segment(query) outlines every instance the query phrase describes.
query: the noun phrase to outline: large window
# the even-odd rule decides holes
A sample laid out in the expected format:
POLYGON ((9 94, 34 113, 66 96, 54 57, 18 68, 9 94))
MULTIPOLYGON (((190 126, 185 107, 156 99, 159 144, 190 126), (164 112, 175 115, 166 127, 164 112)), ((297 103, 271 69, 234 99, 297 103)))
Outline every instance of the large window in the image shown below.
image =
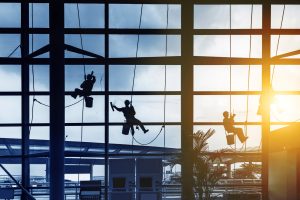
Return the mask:
MULTIPOLYGON (((65 75, 64 80, 65 110, 60 110, 65 116, 65 161, 66 199, 72 199, 79 195, 79 182, 83 180, 102 180, 103 198, 108 196, 110 184, 108 166, 110 160, 119 159, 160 158, 163 163, 162 195, 165 199, 173 194, 180 195, 182 186, 186 182, 180 182, 181 170, 185 163, 180 158, 183 148, 192 149, 184 146, 183 138, 192 138, 192 133, 185 133, 186 120, 184 114, 186 108, 193 108, 191 127, 194 133, 200 130, 205 132, 212 128, 216 132, 207 140, 207 147, 202 155, 219 155, 220 151, 224 152, 219 161, 208 163, 212 166, 222 166, 231 172, 224 172, 220 180, 224 187, 229 187, 221 180, 228 179, 247 179, 247 177, 235 176, 237 171, 243 168, 244 164, 255 164, 260 167, 263 161, 261 156, 263 143, 268 141, 263 139, 263 130, 268 130, 267 134, 274 130, 298 122, 300 118, 300 111, 298 106, 300 86, 299 55, 295 52, 299 51, 299 5, 272 4, 271 9, 271 27, 264 27, 263 19, 264 2, 243 2, 231 4, 225 1, 213 1, 195 2, 193 9, 193 30, 189 33, 182 29, 187 22, 182 21, 183 2, 177 1, 134 2, 113 1, 106 4, 101 1, 78 2, 69 0, 64 5, 64 21, 65 75), (135 136, 122 134, 125 118, 123 113, 109 106, 124 107, 125 100, 130 100, 135 109, 135 117, 141 121, 150 132, 143 133, 142 126, 134 126, 135 136), (228 145, 223 124, 223 111, 236 114, 235 126, 242 129, 248 140, 243 144, 236 140, 236 145, 228 145), (91 108, 86 106, 86 99, 80 95, 75 99, 71 96, 91 72, 96 78, 92 91, 93 104, 91 108), (188 97, 183 89, 184 80, 188 80, 183 70, 192 65, 192 73, 189 78, 193 83, 192 93, 188 97), (193 39, 191 61, 185 60, 183 39, 188 35, 193 39), (264 97, 270 88, 272 98, 270 111, 262 117, 260 110, 263 105, 264 97), (265 29, 271 28, 270 47, 267 46, 265 29), (283 55, 279 61, 265 56, 264 49, 269 49, 271 57, 283 55), (265 69, 269 69, 271 75, 266 79, 265 69), (192 103, 186 106, 181 102, 188 102, 192 103), (172 187, 176 188, 174 193, 170 192, 172 187), (270 78, 270 85, 265 83, 270 78)), ((9 172, 37 197, 49 197, 49 185, 50 108, 56 104, 50 102, 51 62, 49 43, 53 31, 50 27, 50 1, 37 1, 25 3, 16 0, 11 3, 0 2, 0 101, 1 105, 0 126, 0 161, 9 172)), ((250 188, 257 192, 261 192, 261 172, 257 172, 253 179, 259 180, 250 188)), ((13 183, 4 171, 0 171, 0 185, 6 181, 13 183)), ((15 195, 21 199, 21 190, 16 190, 15 195)), ((245 190, 242 186, 232 190, 245 190)))

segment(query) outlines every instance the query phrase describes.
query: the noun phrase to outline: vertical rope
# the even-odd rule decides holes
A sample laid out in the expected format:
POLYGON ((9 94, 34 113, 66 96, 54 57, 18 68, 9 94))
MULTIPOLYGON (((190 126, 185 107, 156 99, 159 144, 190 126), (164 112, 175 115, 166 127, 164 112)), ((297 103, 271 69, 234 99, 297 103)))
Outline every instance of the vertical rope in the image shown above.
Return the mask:
MULTIPOLYGON (((166 97, 167 79, 167 65, 164 65, 164 104, 163 117, 164 125, 163 123, 164 131, 163 129, 164 141, 164 159, 165 161, 166 139, 166 129, 165 125, 166 119, 166 97)), ((166 17, 166 30, 168 30, 169 24, 169 4, 167 4, 166 17)), ((169 56, 168 55, 168 34, 166 34, 165 37, 165 57, 169 56)), ((164 180, 163 178, 164 182, 166 178, 166 171, 164 166, 164 180)), ((163 193, 164 195, 166 194, 164 193, 163 193)))
MULTIPOLYGON (((132 86, 131 92, 132 90, 130 101, 132 103, 133 96, 132 92, 133 94, 135 83, 136 69, 137 65, 135 63, 134 67, 132 86)), ((143 8, 144 4, 141 4, 140 10, 139 23, 138 29, 140 30, 141 29, 141 25, 143 12, 143 8)), ((140 38, 140 34, 138 34, 137 39, 136 47, 135 58, 139 57, 138 56, 139 46, 140 38)))
MULTIPOLYGON (((246 103, 246 118, 245 123, 246 121, 245 128, 245 135, 247 138, 248 132, 248 127, 247 123, 248 121, 249 105, 249 98, 250 84, 251 70, 251 66, 249 63, 248 68, 247 91, 248 91, 246 103)), ((251 58, 252 48, 252 36, 250 33, 249 44, 249 56, 247 57, 251 58)), ((250 29, 254 28, 253 27, 253 3, 251 6, 251 12, 250 29)), ((247 149, 247 139, 245 142, 245 152, 247 149)))
MULTIPOLYGON (((78 2, 76 5, 77 7, 77 11, 78 25, 79 29, 81 29, 81 25, 80 10, 78 2)), ((80 36, 80 43, 82 51, 84 49, 83 42, 83 38, 81 33, 79 34, 80 36)), ((84 79, 86 79, 86 67, 85 63, 83 64, 84 68, 84 79)), ((82 58, 85 58, 84 54, 83 56, 82 54, 82 58)))
MULTIPOLYGON (((232 37, 231 33, 232 25, 232 19, 231 12, 232 14, 231 7, 231 3, 229 6, 229 22, 230 34, 229 43, 230 41, 229 49, 230 47, 229 52, 230 59, 232 56, 232 37)), ((232 88, 232 66, 230 63, 230 116, 232 112, 232 94, 231 96, 232 88)))
MULTIPOLYGON (((166 100, 166 93, 165 95, 166 89, 166 83, 167 69, 165 64, 165 70, 164 74, 165 78, 164 91, 164 122, 160 130, 156 136, 150 141, 146 143, 142 143, 137 140, 136 140, 134 136, 132 136, 132 146, 134 141, 138 144, 143 146, 148 145, 155 141, 161 133, 164 128, 164 136, 165 134, 165 126, 166 100)), ((134 67, 133 79, 132 82, 131 101, 132 104, 132 100, 135 83, 136 69, 136 64, 134 67)), ((141 6, 140 12, 139 25, 139 29, 141 28, 141 24, 143 11, 143 3, 141 6)), ((168 29, 169 19, 169 5, 167 5, 167 19, 166 30, 168 29)), ((140 38, 138 33, 138 37, 136 49, 136 59, 138 55, 139 45, 140 38)), ((168 37, 166 33, 165 45, 166 45, 165 51, 165 55, 166 57, 168 52, 167 49, 168 37)), ((165 145, 165 135, 164 137, 164 147, 165 145)))
MULTIPOLYGON (((286 5, 284 4, 282 13, 280 25, 280 29, 282 29, 283 22, 285 13, 286 5)), ((277 42, 276 49, 275 57, 276 56, 278 55, 278 51, 281 37, 280 33, 278 36, 277 42)), ((273 81, 274 77, 274 74, 276 66, 277 65, 273 65, 273 67, 271 79, 271 88, 272 86, 273 81)))
MULTIPOLYGON (((31 117, 29 129, 29 134, 31 133, 31 129, 34 118, 34 112, 35 96, 35 78, 34 65, 31 65, 32 82, 32 87, 33 93, 32 100, 31 113, 31 117)), ((34 28, 34 6, 32 2, 31 5, 31 27, 34 28)), ((33 32, 31 35, 31 53, 33 52, 34 38, 33 32)))
MULTIPOLYGON (((81 121, 80 134, 80 151, 79 149, 80 154, 79 163, 79 167, 81 164, 82 155, 81 157, 82 150, 83 133, 83 125, 82 125, 84 122, 84 115, 85 99, 83 98, 84 100, 82 102, 81 121)), ((78 2, 76 5, 77 11, 78 25, 79 29, 81 29, 81 25, 80 10, 78 2)), ((80 43, 82 51, 84 49, 83 42, 82 34, 80 32, 80 43)), ((84 78, 86 81, 86 66, 84 62, 83 66, 84 78)), ((78 172, 78 185, 80 180, 80 175, 78 172)), ((85 57, 83 54, 82 56, 83 60, 85 57)))
MULTIPOLYGON (((230 47, 229 45, 230 51, 230 59, 232 56, 232 37, 231 33, 232 27, 232 6, 230 3, 229 8, 229 17, 230 39, 230 47)), ((231 95, 232 89, 232 66, 230 63, 230 116, 232 112, 232 93, 231 95)), ((236 135, 234 135, 234 153, 236 153, 236 148, 237 150, 236 143, 236 135)), ((235 155, 233 160, 234 168, 234 174, 236 170, 235 155)), ((233 185, 233 189, 235 188, 233 185)))

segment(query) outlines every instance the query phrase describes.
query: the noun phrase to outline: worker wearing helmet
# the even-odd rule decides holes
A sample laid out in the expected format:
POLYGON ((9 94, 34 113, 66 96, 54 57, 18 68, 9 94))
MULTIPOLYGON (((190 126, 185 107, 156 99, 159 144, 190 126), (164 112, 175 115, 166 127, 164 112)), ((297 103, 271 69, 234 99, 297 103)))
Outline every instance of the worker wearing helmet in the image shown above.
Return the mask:
POLYGON ((83 89, 76 88, 74 92, 70 95, 75 99, 78 97, 76 96, 83 96, 85 97, 90 96, 95 82, 96 82, 96 78, 93 74, 93 70, 90 75, 89 73, 86 77, 85 75, 85 79, 79 87, 83 89))
POLYGON ((143 123, 139 120, 135 118, 135 115, 136 113, 134 108, 129 100, 126 100, 124 101, 125 107, 119 108, 114 105, 111 104, 112 108, 115 109, 120 112, 123 112, 124 116, 126 120, 126 124, 123 125, 126 125, 128 128, 129 126, 128 131, 124 131, 124 126, 123 129, 123 134, 127 135, 129 131, 129 127, 131 130, 132 135, 134 135, 134 130, 133 126, 136 125, 137 125, 142 129, 144 133, 147 133, 149 130, 144 127, 143 123))
POLYGON ((233 114, 229 115, 229 113, 228 111, 224 111, 223 114, 224 118, 223 119, 223 123, 225 130, 229 133, 233 133, 237 135, 241 143, 244 143, 248 138, 248 137, 244 135, 243 130, 242 128, 236 128, 234 125, 234 117, 237 115, 233 114))

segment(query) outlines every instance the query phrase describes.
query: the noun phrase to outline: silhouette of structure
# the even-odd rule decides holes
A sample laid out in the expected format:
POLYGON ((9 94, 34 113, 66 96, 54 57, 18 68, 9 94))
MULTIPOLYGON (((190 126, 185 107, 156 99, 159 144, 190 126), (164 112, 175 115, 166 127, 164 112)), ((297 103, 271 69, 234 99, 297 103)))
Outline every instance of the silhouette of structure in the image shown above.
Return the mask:
MULTIPOLYGON (((20 22, 15 27, 1 24, 0 31, 1 36, 6 35, 20 37, 20 54, 7 57, 0 57, 0 66, 20 66, 21 87, 20 91, 0 91, 0 96, 7 98, 18 98, 21 110, 18 119, 12 122, 0 121, 0 126, 3 128, 20 130, 21 146, 16 153, 4 139, 3 146, 6 150, 0 155, 11 161, 18 162, 22 169, 22 186, 28 190, 30 186, 30 167, 31 161, 37 158, 50 163, 49 171, 50 181, 50 199, 64 199, 64 184, 65 164, 69 162, 69 158, 75 157, 80 158, 84 152, 84 156, 94 158, 104 163, 104 199, 108 200, 108 167, 109 159, 114 158, 110 153, 110 143, 111 127, 119 124, 110 121, 109 111, 110 97, 114 95, 176 95, 181 97, 181 120, 177 122, 167 122, 165 126, 178 126, 181 130, 181 150, 180 155, 182 159, 182 194, 183 200, 193 200, 193 190, 191 181, 193 176, 191 159, 193 143, 192 138, 194 127, 199 126, 223 126, 223 121, 195 121, 193 113, 194 109, 194 100, 196 96, 239 95, 261 95, 262 120, 254 122, 235 122, 239 125, 261 126, 262 140, 262 152, 261 156, 262 164, 262 200, 269 200, 269 138, 271 125, 288 125, 292 122, 270 122, 269 95, 271 90, 270 81, 271 65, 300 65, 300 60, 296 58, 280 57, 271 57, 271 36, 280 35, 300 35, 299 29, 280 29, 271 27, 271 9, 272 5, 293 4, 300 4, 295 0, 203 0, 199 1, 175 0, 116 0, 112 1, 86 0, 69 0, 65 1, 53 0, 36 0, 32 1, 10 0, 0 0, 1 6, 9 2, 16 7, 20 22), (70 95, 74 91, 65 91, 65 65, 72 66, 85 64, 103 66, 104 78, 105 82, 103 91, 95 91, 95 95, 103 97, 103 102, 104 117, 103 121, 78 123, 65 121, 65 97, 70 95), (181 71, 181 91, 111 91, 110 86, 110 76, 109 72, 112 65, 180 65, 181 71), (262 91, 194 91, 194 66, 204 66, 227 65, 261 66, 262 78, 262 91), (117 4, 140 4, 179 5, 181 12, 181 27, 168 29, 162 28, 153 29, 149 28, 113 28, 110 24, 110 6, 117 4), (258 5, 262 11, 262 26, 257 28, 231 29, 226 28, 220 29, 198 29, 194 26, 195 14, 194 10, 195 6, 212 5, 222 5, 228 7, 232 4, 258 5), (116 35, 165 35, 180 36, 181 47, 179 56, 124 58, 113 57, 109 55, 111 46, 110 37, 116 35), (199 35, 206 35, 243 36, 256 35, 261 38, 262 54, 261 58, 247 58, 200 56, 194 55, 194 38, 199 35), (86 151, 88 146, 75 152, 65 152, 65 128, 75 126, 96 126, 103 131, 103 151, 90 154, 86 151), (101 5, 103 9, 103 27, 84 28, 80 27, 70 27, 64 25, 65 11, 64 6, 68 4, 94 4, 101 5), (88 56, 84 57, 80 56, 75 58, 66 57, 65 52, 73 48, 65 49, 65 36, 73 34, 99 35, 103 36, 104 57, 100 58, 88 56), (38 65, 49 67, 50 89, 45 91, 34 91, 30 89, 30 65, 38 65), (31 115, 30 98, 33 96, 44 96, 50 98, 49 121, 41 123, 32 120, 31 115), (40 50, 30 51, 30 45, 31 36, 44 35, 49 37, 49 46, 50 54, 43 57, 29 56, 40 50), (36 153, 30 144, 30 136, 31 127, 35 132, 41 129, 50 130, 44 134, 50 136, 42 152, 36 153), (30 22, 31 17, 36 20, 36 10, 30 7, 38 4, 44 4, 49 10, 49 24, 42 27, 35 27, 35 23, 30 22)), ((285 94, 298 95, 300 91, 285 91, 285 94)), ((162 125, 162 122, 146 122, 150 125, 162 125)), ((28 199, 26 192, 22 191, 22 199, 28 199)), ((121 155, 125 158, 131 155, 121 155)), ((150 156, 144 153, 143 157, 150 156)))
POLYGON ((143 123, 139 120, 135 118, 135 115, 136 113, 134 108, 129 100, 126 100, 124 101, 125 107, 119 108, 114 105, 111 102, 111 108, 114 110, 115 109, 120 112, 123 112, 126 121, 123 125, 122 134, 127 135, 128 135, 130 130, 131 130, 131 134, 134 135, 135 131, 134 130, 134 125, 137 125, 137 129, 138 127, 138 126, 142 129, 144 133, 147 133, 149 130, 144 127, 143 123))

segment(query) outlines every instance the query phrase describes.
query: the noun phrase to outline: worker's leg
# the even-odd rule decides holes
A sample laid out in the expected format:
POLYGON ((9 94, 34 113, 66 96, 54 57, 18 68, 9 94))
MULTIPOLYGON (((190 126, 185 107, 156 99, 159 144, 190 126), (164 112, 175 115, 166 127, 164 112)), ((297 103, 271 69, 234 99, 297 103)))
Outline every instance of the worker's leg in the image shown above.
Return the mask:
POLYGON ((234 131, 235 135, 236 133, 241 143, 244 143, 247 139, 249 137, 245 137, 244 132, 243 134, 243 129, 241 128, 235 128, 234 131))
POLYGON ((134 135, 135 131, 134 132, 134 127, 131 123, 130 127, 132 136, 134 135))
POLYGON ((142 122, 139 120, 135 118, 134 117, 133 122, 134 124, 140 126, 144 133, 148 132, 149 131, 147 128, 146 130, 142 122))
POLYGON ((80 90, 81 89, 76 88, 72 94, 71 95, 75 100, 79 94, 80 90))

